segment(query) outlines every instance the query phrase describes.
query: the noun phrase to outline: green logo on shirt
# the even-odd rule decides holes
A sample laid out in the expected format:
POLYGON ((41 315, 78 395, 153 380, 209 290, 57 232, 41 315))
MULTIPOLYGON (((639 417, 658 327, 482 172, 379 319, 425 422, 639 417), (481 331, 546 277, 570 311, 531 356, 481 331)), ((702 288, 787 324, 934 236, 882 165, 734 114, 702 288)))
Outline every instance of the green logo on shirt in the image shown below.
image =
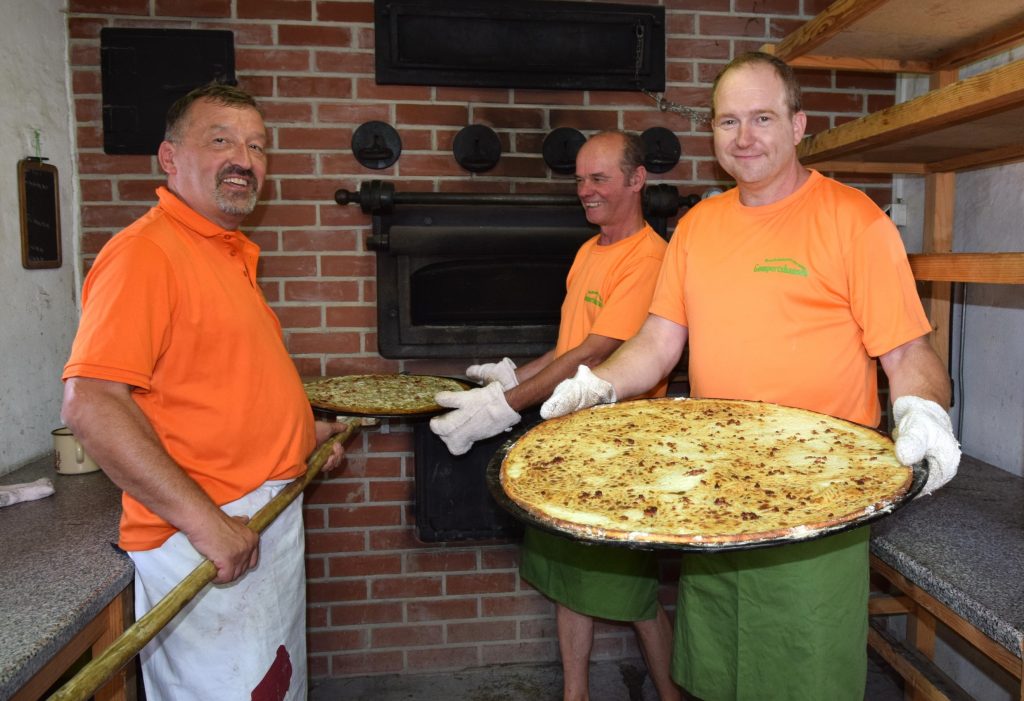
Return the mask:
POLYGON ((588 290, 584 298, 584 302, 593 304, 599 308, 603 308, 604 304, 602 296, 598 290, 588 290))
POLYGON ((754 272, 780 273, 808 277, 808 271, 805 266, 790 258, 766 258, 763 264, 755 264, 754 268, 754 272))

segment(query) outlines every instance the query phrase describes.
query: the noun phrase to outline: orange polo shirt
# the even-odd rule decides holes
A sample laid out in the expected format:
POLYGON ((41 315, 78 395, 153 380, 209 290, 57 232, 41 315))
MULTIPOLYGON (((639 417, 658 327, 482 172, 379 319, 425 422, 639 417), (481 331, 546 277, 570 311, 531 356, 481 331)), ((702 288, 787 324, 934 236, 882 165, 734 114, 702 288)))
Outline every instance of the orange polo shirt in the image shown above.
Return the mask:
MULTIPOLYGON (((284 345, 279 321, 264 299, 256 281, 259 248, 239 231, 227 231, 196 213, 163 186, 157 190, 160 203, 104 246, 84 283, 80 325, 62 378, 87 377, 132 385, 134 400, 149 420, 170 456, 219 505, 233 501, 271 479, 291 479, 303 473, 306 459, 315 446, 314 420, 298 374, 284 345)), ((159 546, 175 529, 127 493, 123 497, 120 546, 127 550, 145 550, 159 546)))

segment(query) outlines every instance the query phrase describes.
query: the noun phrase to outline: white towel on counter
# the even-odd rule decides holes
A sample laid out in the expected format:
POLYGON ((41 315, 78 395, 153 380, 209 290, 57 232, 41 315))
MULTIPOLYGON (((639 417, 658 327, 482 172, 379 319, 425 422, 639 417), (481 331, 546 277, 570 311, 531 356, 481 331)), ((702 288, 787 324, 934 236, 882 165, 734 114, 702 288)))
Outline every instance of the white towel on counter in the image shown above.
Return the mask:
POLYGON ((12 505, 16 503, 44 498, 54 493, 53 482, 48 478, 41 478, 33 482, 8 485, 0 485, 0 507, 12 505))

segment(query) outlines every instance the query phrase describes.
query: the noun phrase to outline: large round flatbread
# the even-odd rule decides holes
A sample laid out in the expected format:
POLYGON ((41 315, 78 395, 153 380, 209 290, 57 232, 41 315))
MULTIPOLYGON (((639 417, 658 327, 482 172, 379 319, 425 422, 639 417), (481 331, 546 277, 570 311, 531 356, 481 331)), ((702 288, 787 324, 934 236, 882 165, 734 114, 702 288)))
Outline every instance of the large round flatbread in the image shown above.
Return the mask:
POLYGON ((313 407, 342 414, 357 415, 411 415, 435 413, 444 410, 434 400, 435 395, 442 391, 462 391, 468 388, 469 384, 450 378, 428 375, 394 374, 372 374, 329 377, 307 382, 304 385, 308 399, 313 407))
POLYGON ((838 525, 855 521, 891 505, 910 489, 913 471, 896 460, 891 439, 866 427, 809 411, 756 402, 721 400, 655 399, 600 406, 541 423, 519 438, 508 450, 501 464, 500 481, 505 494, 539 523, 578 537, 602 540, 672 544, 722 544, 804 538, 838 525))

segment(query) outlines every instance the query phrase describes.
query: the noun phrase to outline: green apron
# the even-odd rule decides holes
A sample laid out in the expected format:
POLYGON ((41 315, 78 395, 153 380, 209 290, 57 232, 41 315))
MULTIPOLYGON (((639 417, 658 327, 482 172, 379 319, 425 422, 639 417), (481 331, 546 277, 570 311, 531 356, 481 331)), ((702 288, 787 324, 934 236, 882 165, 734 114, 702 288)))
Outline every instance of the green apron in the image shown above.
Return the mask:
POLYGON ((600 545, 590 545, 528 527, 525 532, 520 573, 524 579, 546 596, 574 611, 593 617, 619 621, 633 621, 653 619, 657 611, 658 567, 654 552, 600 545))
POLYGON ((672 677, 689 692, 707 701, 863 701, 866 678, 867 601, 869 585, 868 558, 869 528, 860 529, 797 544, 742 551, 684 555, 678 595, 672 677))

